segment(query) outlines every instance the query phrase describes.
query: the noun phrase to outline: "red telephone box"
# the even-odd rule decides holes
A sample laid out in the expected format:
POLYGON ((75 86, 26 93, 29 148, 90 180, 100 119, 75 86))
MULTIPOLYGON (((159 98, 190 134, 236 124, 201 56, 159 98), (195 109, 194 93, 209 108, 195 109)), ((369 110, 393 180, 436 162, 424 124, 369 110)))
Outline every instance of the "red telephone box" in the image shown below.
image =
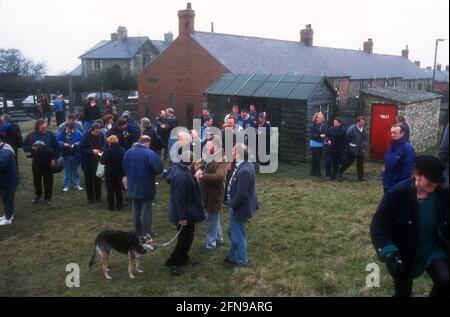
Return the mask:
POLYGON ((394 123, 397 115, 397 106, 394 104, 372 104, 371 124, 370 141, 370 157, 375 159, 379 159, 383 160, 385 154, 389 147, 391 139, 390 131, 391 127, 394 123))

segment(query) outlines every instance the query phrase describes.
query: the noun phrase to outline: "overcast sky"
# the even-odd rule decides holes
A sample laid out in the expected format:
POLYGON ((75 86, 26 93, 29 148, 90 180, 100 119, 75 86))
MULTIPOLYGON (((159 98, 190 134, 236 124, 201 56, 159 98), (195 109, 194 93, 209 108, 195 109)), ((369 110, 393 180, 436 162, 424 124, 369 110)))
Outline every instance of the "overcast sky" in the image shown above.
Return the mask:
MULTIPOLYGON (((314 45, 319 46, 353 49, 362 49, 363 42, 369 38, 374 40, 374 53, 401 55, 401 51, 408 43, 411 60, 420 60, 423 66, 433 66, 436 38, 449 38, 449 0, 343 0, 339 1, 327 0, 191 0, 192 6, 196 13, 195 29, 201 31, 210 31, 211 22, 214 22, 214 32, 299 41, 299 30, 311 23, 314 30, 314 45)), ((178 32, 178 22, 177 11, 186 7, 187 0, 0 0, 0 48, 16 48, 22 51, 24 55, 36 61, 45 61, 48 66, 48 73, 54 75, 70 71, 80 63, 78 57, 99 41, 110 39, 110 33, 115 32, 120 24, 127 27, 129 36, 148 36, 152 39, 162 40, 165 32, 172 31, 176 39, 178 32)), ((449 65, 449 40, 439 43, 437 62, 443 65, 449 65)))

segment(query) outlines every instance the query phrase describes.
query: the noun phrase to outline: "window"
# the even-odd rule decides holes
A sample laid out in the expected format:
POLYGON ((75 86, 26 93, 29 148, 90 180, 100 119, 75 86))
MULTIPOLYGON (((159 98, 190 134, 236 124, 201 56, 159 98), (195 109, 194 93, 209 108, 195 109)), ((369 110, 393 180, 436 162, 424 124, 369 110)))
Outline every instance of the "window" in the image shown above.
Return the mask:
POLYGON ((334 86, 337 91, 339 91, 340 80, 338 79, 337 78, 334 82, 334 86))
POLYGON ((330 108, 329 104, 325 104, 327 105, 319 105, 318 107, 318 111, 316 112, 322 112, 324 116, 325 120, 326 123, 328 121, 329 113, 329 106, 330 108))
POLYGON ((143 57, 143 68, 146 68, 148 65, 150 61, 150 55, 146 54, 144 54, 143 57))
POLYGON ((422 91, 423 91, 423 83, 422 82, 418 82, 417 85, 417 90, 422 91))
POLYGON ((97 59, 94 59, 93 62, 93 69, 96 70, 100 70, 101 68, 101 60, 97 59))
POLYGON ((364 85, 364 81, 360 81, 359 80, 358 85, 359 90, 361 90, 365 88, 364 85))

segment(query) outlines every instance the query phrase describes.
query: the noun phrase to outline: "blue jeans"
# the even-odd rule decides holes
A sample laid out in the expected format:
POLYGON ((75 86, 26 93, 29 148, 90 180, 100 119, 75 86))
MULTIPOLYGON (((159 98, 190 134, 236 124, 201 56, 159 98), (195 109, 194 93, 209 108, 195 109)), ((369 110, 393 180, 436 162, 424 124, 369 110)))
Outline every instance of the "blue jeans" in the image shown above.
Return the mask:
POLYGON ((78 170, 80 163, 79 159, 75 156, 64 156, 64 187, 69 187, 72 181, 74 187, 79 186, 80 182, 78 170))
POLYGON ((246 237, 245 228, 246 220, 240 220, 234 218, 234 212, 231 208, 229 211, 229 230, 228 232, 231 244, 229 252, 227 257, 235 264, 241 266, 248 266, 247 249, 247 241, 246 237))
POLYGON ((133 219, 136 233, 139 235, 144 235, 151 232, 152 220, 152 208, 153 200, 132 199, 132 207, 133 219))
POLYGON ((206 221, 205 227, 206 235, 206 248, 208 249, 212 249, 216 248, 216 243, 223 243, 223 239, 221 227, 220 222, 220 211, 218 212, 213 212, 206 210, 205 209, 206 221))
POLYGON ((85 120, 83 123, 83 132, 85 133, 89 132, 91 127, 93 123, 93 121, 89 120, 85 120))

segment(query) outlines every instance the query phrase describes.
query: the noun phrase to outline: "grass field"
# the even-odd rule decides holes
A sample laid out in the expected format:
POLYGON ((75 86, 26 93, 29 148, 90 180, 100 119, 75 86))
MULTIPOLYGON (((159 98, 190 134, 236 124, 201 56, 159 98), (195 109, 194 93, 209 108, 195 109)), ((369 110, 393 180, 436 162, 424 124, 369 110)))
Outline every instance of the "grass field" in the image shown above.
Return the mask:
MULTIPOLYGON (((145 272, 137 275, 133 281, 127 277, 127 256, 116 255, 111 258, 110 265, 112 280, 104 280, 97 266, 90 271, 87 266, 96 235, 103 229, 132 230, 131 209, 109 212, 105 202, 89 206, 84 192, 70 191, 62 194, 62 173, 55 177, 53 204, 50 208, 42 203, 33 206, 30 201, 34 195, 31 174, 31 161, 20 151, 20 170, 21 182, 16 193, 16 211, 12 225, 0 228, 0 296, 240 296, 392 296, 393 285, 385 267, 381 265, 381 280, 379 288, 369 288, 365 286, 367 264, 374 262, 379 264, 370 241, 369 228, 371 218, 382 195, 380 176, 381 164, 370 162, 365 164, 368 181, 364 183, 356 182, 355 168, 351 167, 346 174, 348 180, 341 183, 314 179, 308 176, 309 165, 282 165, 276 174, 257 174, 257 190, 260 208, 247 227, 250 268, 231 270, 224 261, 229 242, 213 253, 204 253, 201 249, 205 239, 203 223, 197 226, 195 239, 190 255, 201 264, 189 267, 183 276, 172 276, 163 265, 174 245, 158 249, 144 258, 142 265, 145 272), (79 263, 81 271, 81 284, 79 288, 67 288, 65 266, 70 263, 79 263)), ((153 220, 158 242, 168 241, 175 233, 175 228, 167 222, 168 186, 160 177, 153 220)), ((414 296, 427 296, 431 283, 427 276, 423 276, 414 283, 414 296)), ((227 217, 224 211, 222 219, 223 230, 227 230, 227 217)), ((21 125, 23 132, 30 131, 31 123, 21 125)), ((103 187, 104 199, 107 194, 103 187)))

